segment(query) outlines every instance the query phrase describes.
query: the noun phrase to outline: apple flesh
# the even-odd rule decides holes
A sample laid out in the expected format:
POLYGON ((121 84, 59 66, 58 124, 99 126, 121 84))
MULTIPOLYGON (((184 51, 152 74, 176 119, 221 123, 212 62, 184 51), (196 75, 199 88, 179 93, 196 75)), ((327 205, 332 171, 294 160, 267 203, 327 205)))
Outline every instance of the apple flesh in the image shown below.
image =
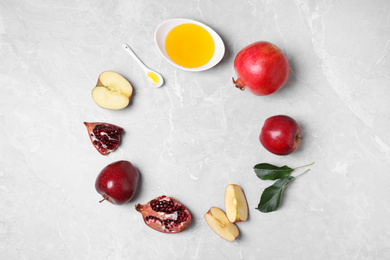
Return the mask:
POLYGON ((103 200, 101 202, 105 200, 117 205, 124 204, 130 201, 135 193, 138 185, 139 176, 139 172, 137 170, 130 162, 121 160, 110 164, 105 167, 99 174, 96 180, 95 185, 97 192, 103 196, 103 200))
POLYGON ((241 187, 235 184, 229 184, 226 189, 225 192, 225 209, 228 220, 233 223, 236 222, 243 222, 247 220, 248 218, 248 207, 245 195, 241 187))
POLYGON ((266 119, 263 126, 260 134, 259 139, 264 148, 270 152, 279 155, 287 155, 293 153, 299 147, 301 139, 301 128, 299 124, 292 118, 288 116, 282 115, 277 115, 266 119))
POLYGON ((238 237, 239 233, 237 226, 229 221, 224 211, 216 207, 211 207, 209 211, 204 215, 206 221, 213 231, 221 237, 228 241, 232 242, 233 241, 238 237))
POLYGON ((96 85, 92 91, 92 97, 96 104, 103 108, 114 110, 118 110, 127 107, 130 101, 133 91, 132 85, 121 75, 115 72, 111 71, 106 71, 101 73, 99 77, 96 85))

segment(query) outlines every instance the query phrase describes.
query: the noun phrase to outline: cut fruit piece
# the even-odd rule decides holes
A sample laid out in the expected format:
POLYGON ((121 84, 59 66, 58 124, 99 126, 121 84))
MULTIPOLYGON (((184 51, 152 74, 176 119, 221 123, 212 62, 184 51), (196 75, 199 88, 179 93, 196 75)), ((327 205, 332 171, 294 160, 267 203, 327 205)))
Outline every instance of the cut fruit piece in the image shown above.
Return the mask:
POLYGON ((248 207, 245 195, 241 187, 235 184, 229 184, 226 189, 225 194, 225 208, 227 217, 229 221, 233 223, 236 222, 242 222, 247 220, 248 216, 248 207))
POLYGON ((123 132, 123 128, 112 124, 106 123, 96 122, 92 123, 84 122, 88 132, 91 141, 94 147, 98 150, 100 154, 105 155, 116 150, 119 144, 121 136, 123 132))
POLYGON ((165 233, 178 233, 184 231, 189 225, 191 221, 191 215, 188 209, 174 198, 163 195, 149 201, 146 205, 139 204, 135 205, 135 209, 142 214, 145 224, 151 228, 157 231, 165 233))
POLYGON ((128 106, 131 97, 133 92, 133 88, 129 81, 119 74, 115 72, 111 71, 106 71, 101 73, 99 77, 96 85, 92 91, 92 97, 96 104, 103 108, 109 109, 116 110, 122 109, 128 106))
POLYGON ((213 230, 218 235, 226 240, 231 242, 235 240, 239 234, 239 230, 235 224, 230 222, 227 217, 225 213, 220 209, 216 207, 211 207, 209 211, 205 214, 205 219, 208 224, 213 230))

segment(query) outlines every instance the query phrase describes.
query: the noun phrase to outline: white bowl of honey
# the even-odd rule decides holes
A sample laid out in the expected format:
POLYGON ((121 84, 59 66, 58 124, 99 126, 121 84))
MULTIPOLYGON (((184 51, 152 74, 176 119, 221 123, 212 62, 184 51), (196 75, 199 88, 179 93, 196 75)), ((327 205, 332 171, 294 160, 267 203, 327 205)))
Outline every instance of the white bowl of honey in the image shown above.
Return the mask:
POLYGON ((159 51, 166 60, 178 68, 189 71, 203 71, 211 68, 220 62, 224 55, 225 51, 224 43, 218 34, 212 29, 206 25, 196 21, 188 19, 171 19, 160 24, 155 31, 155 42, 159 51))

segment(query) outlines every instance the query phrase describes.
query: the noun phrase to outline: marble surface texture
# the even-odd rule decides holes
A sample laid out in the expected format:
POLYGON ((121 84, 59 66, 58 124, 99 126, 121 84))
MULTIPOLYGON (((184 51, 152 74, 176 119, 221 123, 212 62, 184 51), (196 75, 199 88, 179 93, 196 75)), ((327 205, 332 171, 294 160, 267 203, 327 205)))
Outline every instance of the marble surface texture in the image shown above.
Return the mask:
POLYGON ((134 0, 130 1, 0 0, 0 78, 2 83, 0 98, 0 259, 164 259, 390 259, 390 4, 389 0, 261 1, 184 1, 134 0), (158 53, 153 37, 156 26, 170 18, 189 18, 205 23, 219 33, 226 46, 225 56, 217 66, 205 72, 187 72, 173 67, 158 53), (235 75, 233 64, 235 55, 247 45, 260 40, 270 41, 280 47, 288 57, 291 67, 289 80, 284 88, 273 95, 262 97, 234 88, 231 78, 235 75), (94 186, 96 176, 107 164, 122 159, 131 161, 140 171, 142 178, 136 197, 127 205, 119 206, 98 202, 101 198, 94 186), (186 205, 193 214, 193 222, 185 232, 174 235, 161 234, 146 226, 133 206, 164 194, 175 197, 186 205), (232 244, 218 237, 205 222, 203 215, 212 206, 223 208, 225 187, 231 183, 239 184, 245 191, 250 209, 248 222, 238 223, 240 237, 232 244), (286 189, 281 206, 276 212, 265 214, 256 210, 262 191, 273 182, 258 180, 252 169, 254 165, 263 162, 294 167, 315 162, 310 171, 295 181, 286 189), (276 156, 266 151, 259 142, 258 138, 264 119, 277 114, 287 114, 301 123, 304 139, 296 153, 286 156, 276 156), (105 110, 97 106, 90 96, 100 72, 112 69, 124 76, 132 83, 135 92, 128 108, 118 111, 105 110), (91 146, 83 121, 101 121, 121 125, 126 131, 118 151, 103 157, 91 146), (158 90, 150 87, 141 69, 122 48, 123 43, 128 43, 146 64, 163 75, 166 84, 158 90))

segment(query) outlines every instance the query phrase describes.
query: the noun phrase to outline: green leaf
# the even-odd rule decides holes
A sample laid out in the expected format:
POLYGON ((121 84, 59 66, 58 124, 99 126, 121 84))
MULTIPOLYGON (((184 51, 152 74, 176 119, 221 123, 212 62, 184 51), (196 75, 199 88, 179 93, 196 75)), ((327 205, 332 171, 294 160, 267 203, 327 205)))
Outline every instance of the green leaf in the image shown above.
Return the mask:
POLYGON ((254 166, 254 170, 258 178, 262 179, 263 180, 274 180, 278 179, 283 178, 290 175, 290 174, 294 169, 291 168, 285 165, 285 166, 280 167, 266 163, 262 163, 254 166))
POLYGON ((283 191, 290 181, 294 179, 295 178, 291 176, 287 176, 277 181, 272 185, 265 189, 261 197, 260 202, 258 205, 257 209, 262 212, 266 213, 274 211, 279 207, 283 191))

